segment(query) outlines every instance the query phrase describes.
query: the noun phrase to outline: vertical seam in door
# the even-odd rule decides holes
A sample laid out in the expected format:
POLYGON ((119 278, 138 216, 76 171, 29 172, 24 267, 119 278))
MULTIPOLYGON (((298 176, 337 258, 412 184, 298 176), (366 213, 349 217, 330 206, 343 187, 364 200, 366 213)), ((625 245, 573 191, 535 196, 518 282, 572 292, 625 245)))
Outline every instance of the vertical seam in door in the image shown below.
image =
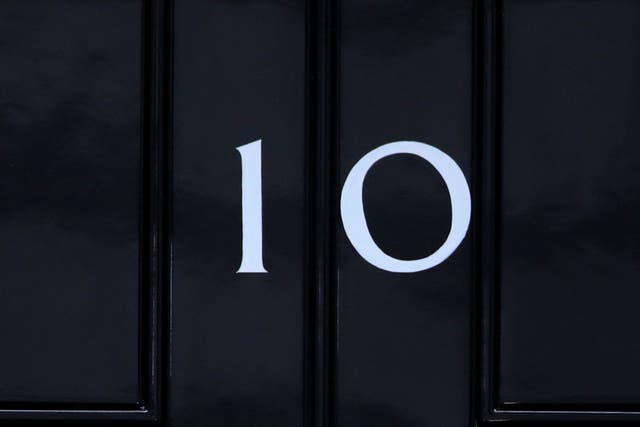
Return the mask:
POLYGON ((499 187, 500 171, 498 130, 500 117, 500 73, 500 25, 499 12, 501 8, 501 0, 480 0, 480 15, 477 21, 479 28, 478 35, 481 40, 478 44, 478 55, 477 64, 479 71, 478 98, 477 102, 480 145, 476 164, 477 168, 475 178, 478 182, 476 199, 479 204, 477 260, 478 282, 476 286, 477 298, 478 324, 476 328, 478 352, 478 361, 475 366, 479 369, 480 379, 476 387, 477 397, 477 419, 479 423, 494 420, 495 405, 497 362, 495 356, 498 340, 498 328, 496 312, 499 303, 497 299, 498 275, 497 258, 499 239, 498 231, 499 225, 497 214, 499 210, 499 187))
POLYGON ((335 256, 335 243, 337 200, 336 194, 338 175, 337 165, 338 79, 338 29, 338 0, 307 0, 306 111, 306 162, 307 178, 306 187, 307 285, 305 291, 305 308, 304 371, 304 425, 308 427, 329 427, 335 424, 335 401, 337 330, 337 284, 335 256))

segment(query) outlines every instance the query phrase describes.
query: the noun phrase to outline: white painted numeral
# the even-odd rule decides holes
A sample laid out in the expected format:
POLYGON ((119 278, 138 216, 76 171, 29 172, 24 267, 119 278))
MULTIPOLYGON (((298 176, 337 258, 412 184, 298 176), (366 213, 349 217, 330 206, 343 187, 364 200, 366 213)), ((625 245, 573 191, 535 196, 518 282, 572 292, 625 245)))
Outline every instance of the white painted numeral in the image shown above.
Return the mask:
MULTIPOLYGON (((413 273, 433 268, 447 259, 458 247, 464 239, 468 230, 471 214, 471 197, 469 187, 462 171, 455 161, 445 153, 434 147, 425 143, 410 141, 400 141, 383 145, 369 152, 357 162, 348 174, 342 190, 340 205, 342 221, 348 238, 358 253, 369 263, 383 270, 400 273, 413 273), (365 176, 373 165, 381 159, 396 154, 413 154, 432 164, 445 181, 450 197, 452 213, 450 232, 443 245, 430 255, 416 260, 402 260, 391 257, 378 247, 371 235, 365 217, 362 192, 365 176)), ((261 139, 236 148, 241 155, 242 173, 242 260, 237 273, 267 273, 263 265, 261 144, 261 139)))
POLYGON ((263 237, 262 228, 262 183, 261 160, 261 139, 236 148, 240 152, 242 169, 242 261, 237 273, 267 273, 263 265, 262 242, 263 237))
POLYGON ((424 143, 408 141, 401 141, 385 144, 371 151, 358 161, 347 176, 341 195, 341 214, 345 232, 357 252, 369 263, 383 270, 401 273, 411 273, 433 268, 448 258, 462 242, 467 232, 471 214, 471 198, 469 188, 463 173, 455 161, 445 153, 434 147, 424 143), (444 244, 432 254, 424 258, 415 260, 399 260, 388 255, 379 248, 373 239, 368 228, 364 212, 362 191, 365 175, 377 161, 395 154, 412 154, 420 157, 433 165, 443 178, 449 192, 451 202, 452 216, 450 232, 444 244))

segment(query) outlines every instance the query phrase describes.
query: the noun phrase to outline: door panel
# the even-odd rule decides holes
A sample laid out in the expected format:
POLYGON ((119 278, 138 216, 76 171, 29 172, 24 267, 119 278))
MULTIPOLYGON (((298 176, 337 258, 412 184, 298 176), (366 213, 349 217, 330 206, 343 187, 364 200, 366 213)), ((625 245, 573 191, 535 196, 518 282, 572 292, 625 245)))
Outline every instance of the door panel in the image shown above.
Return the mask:
POLYGON ((503 6, 501 72, 500 159, 497 299, 492 308, 497 319, 496 382, 496 406, 503 411, 525 411, 519 418, 534 419, 542 417, 594 419, 599 416, 584 412, 633 412, 638 408, 640 379, 636 367, 640 352, 637 329, 630 326, 637 321, 636 301, 640 295, 637 285, 640 274, 638 265, 640 224, 636 210, 640 202, 640 186, 636 175, 640 167, 638 141, 640 134, 640 87, 637 80, 640 69, 640 3, 636 1, 505 1, 503 6), (534 38, 531 32, 544 27, 534 38))
POLYGON ((0 257, 3 266, 2 295, 0 299, 0 338, 3 350, 0 354, 0 409, 3 416, 29 416, 31 410, 109 408, 115 410, 138 407, 144 396, 141 338, 145 326, 141 316, 141 224, 143 128, 143 1, 20 1, 6 0, 0 6, 0 52, 2 89, 0 93, 0 197, 3 207, 0 213, 0 257), (4 409, 16 411, 6 415, 4 409))
MULTIPOLYGON (((338 308, 337 353, 337 425, 343 427, 359 425, 376 426, 466 425, 469 420, 471 319, 472 255, 470 242, 467 238, 450 258, 432 269, 408 274, 385 271, 370 264, 357 253, 340 224, 336 251, 338 308)), ((361 1, 353 0, 340 2, 338 170, 340 185, 344 184, 348 173, 365 154, 379 146, 396 141, 416 141, 432 145, 455 159, 465 175, 470 177, 473 146, 472 123, 472 1, 361 1)), ((403 260, 419 259, 431 254, 444 243, 451 225, 451 202, 443 179, 432 165, 415 155, 399 154, 381 160, 371 167, 364 181, 363 200, 368 227, 376 243, 390 256, 403 260)))
POLYGON ((174 162, 173 339, 172 422, 176 425, 194 425, 205 422, 214 425, 255 425, 265 426, 302 425, 304 248, 305 128, 305 8, 301 1, 234 2, 189 0, 175 3, 174 162), (242 173, 249 174, 251 170, 243 170, 238 147, 261 139, 263 256, 266 273, 238 273, 243 254, 242 173))

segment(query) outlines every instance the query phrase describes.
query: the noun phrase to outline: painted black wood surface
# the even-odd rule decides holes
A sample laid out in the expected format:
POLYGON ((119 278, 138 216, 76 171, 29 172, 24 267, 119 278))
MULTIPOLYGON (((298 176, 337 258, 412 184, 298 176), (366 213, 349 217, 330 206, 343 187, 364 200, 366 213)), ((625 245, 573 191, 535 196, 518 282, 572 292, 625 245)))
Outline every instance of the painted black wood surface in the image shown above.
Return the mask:
MULTIPOLYGON (((620 421, 640 422, 638 317, 639 196, 640 1, 628 0, 6 0, 0 2, 0 411, 0 425, 80 425, 380 427, 507 425, 607 425, 620 421), (343 225, 340 194, 354 166, 370 151, 394 141, 419 141, 444 152, 457 164, 471 190, 471 227, 451 256, 431 269, 409 273, 385 271, 360 256, 343 225), (248 168, 237 148, 260 141, 261 248, 265 272, 238 272, 243 259, 248 168)), ((434 166, 411 154, 397 154, 376 162, 364 178, 363 203, 369 232, 382 251, 402 261, 421 258, 437 250, 446 239, 454 210, 446 181, 434 166)))

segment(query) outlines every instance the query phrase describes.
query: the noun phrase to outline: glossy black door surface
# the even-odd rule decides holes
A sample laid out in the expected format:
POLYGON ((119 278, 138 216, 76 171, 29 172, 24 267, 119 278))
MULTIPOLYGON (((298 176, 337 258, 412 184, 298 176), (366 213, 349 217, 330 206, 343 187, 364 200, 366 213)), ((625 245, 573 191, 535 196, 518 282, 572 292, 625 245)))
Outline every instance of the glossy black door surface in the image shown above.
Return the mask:
POLYGON ((500 185, 499 305, 495 309, 499 318, 499 335, 497 399, 504 408, 584 411, 638 408, 640 393, 638 331, 631 326, 637 321, 640 271, 640 219, 636 213, 640 203, 640 145, 640 87, 637 82, 640 69, 640 1, 562 1, 546 2, 506 1, 503 13, 502 103, 500 185), (546 29, 535 37, 530 36, 537 27, 546 29))
MULTIPOLYGON (((406 274, 385 271, 368 263, 354 249, 339 224, 336 250, 338 322, 337 335, 337 426, 386 426, 463 425, 468 422, 470 411, 471 324, 472 254, 469 239, 445 262, 432 269, 406 274)), ((416 141, 432 145, 454 158, 466 176, 470 177, 473 146, 472 121, 472 1, 385 2, 347 1, 341 3, 340 13, 338 173, 341 186, 354 164, 368 152, 383 144, 399 141, 416 141)), ((442 177, 428 162, 414 155, 401 154, 382 159, 372 167, 364 182, 364 204, 368 225, 375 241, 387 254, 402 260, 419 259, 431 254, 443 244, 450 228, 451 208, 449 194, 442 177)))
POLYGON ((0 425, 160 426, 319 427, 517 426, 608 425, 618 421, 640 422, 638 313, 640 168, 640 0, 5 0, 0 2, 0 268, 0 425), (432 256, 433 264, 413 261, 432 256))
POLYGON ((174 151, 173 348, 171 422, 177 425, 197 425, 204 422, 215 425, 248 425, 277 426, 302 424, 304 247, 305 85, 305 7, 298 1, 230 2, 189 0, 175 3, 174 151), (266 273, 237 273, 242 260, 242 177, 241 158, 236 148, 261 139, 263 239, 263 256, 266 273))
POLYGON ((2 296, 0 300, 0 408, 36 404, 48 407, 82 404, 135 405, 140 401, 139 330, 139 288, 141 163, 142 145, 142 27, 143 5, 141 1, 6 1, 0 5, 0 82, 0 200, 0 257, 2 261, 2 296))

